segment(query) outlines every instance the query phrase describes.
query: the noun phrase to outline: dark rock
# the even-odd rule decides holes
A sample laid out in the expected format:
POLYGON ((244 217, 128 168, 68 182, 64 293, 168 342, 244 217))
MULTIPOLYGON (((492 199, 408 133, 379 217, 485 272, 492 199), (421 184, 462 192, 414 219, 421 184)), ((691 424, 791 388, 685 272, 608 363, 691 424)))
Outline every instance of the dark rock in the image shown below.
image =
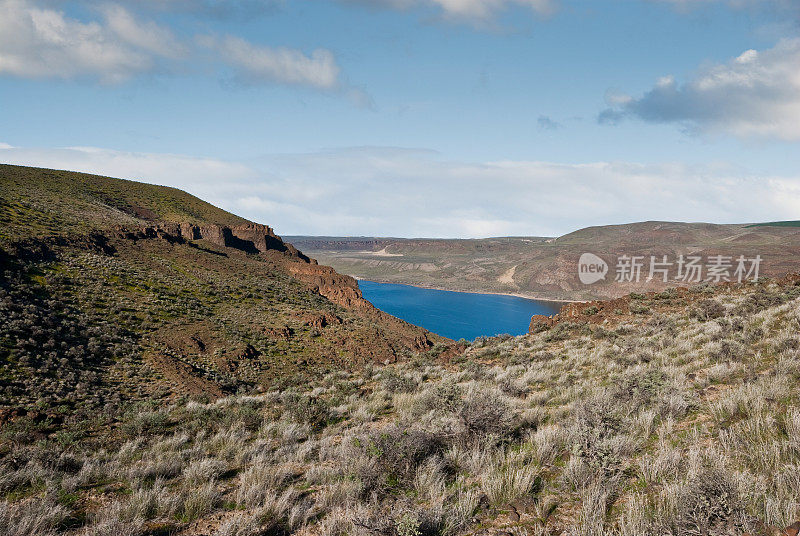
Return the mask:
POLYGON ((537 314, 532 316, 529 326, 529 333, 538 333, 547 330, 555 324, 555 320, 551 317, 537 314))
POLYGON ((800 532, 800 521, 798 521, 790 525, 784 529, 783 533, 787 536, 797 536, 800 532))

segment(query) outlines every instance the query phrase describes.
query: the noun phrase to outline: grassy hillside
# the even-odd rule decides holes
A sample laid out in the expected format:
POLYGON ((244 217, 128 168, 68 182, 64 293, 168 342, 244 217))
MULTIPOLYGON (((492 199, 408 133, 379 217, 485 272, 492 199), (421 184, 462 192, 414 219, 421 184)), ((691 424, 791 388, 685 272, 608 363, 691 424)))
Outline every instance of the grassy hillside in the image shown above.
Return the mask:
POLYGON ((430 350, 439 338, 378 311, 361 298, 355 281, 313 263, 272 236, 266 251, 220 245, 220 241, 184 238, 159 229, 163 223, 239 224, 248 222, 176 189, 81 174, 1 166, 4 242, 0 243, 0 425, 20 420, 30 426, 32 437, 44 437, 76 423, 85 435, 112 425, 129 404, 145 400, 166 400, 180 396, 209 399, 238 392, 257 392, 375 361, 397 360, 430 350), (119 233, 113 228, 149 225, 152 232, 119 233))
POLYGON ((800 287, 792 280, 632 297, 640 303, 634 315, 609 316, 595 323, 592 315, 563 322, 523 337, 479 340, 449 363, 429 356, 392 365, 337 371, 297 387, 206 402, 175 401, 131 408, 112 435, 37 436, 20 424, 5 428, 0 491, 0 531, 4 534, 211 534, 219 536, 276 534, 335 535, 581 534, 588 535, 784 534, 779 530, 800 519, 797 497, 800 456, 797 440, 800 429, 800 341, 797 336, 800 287))
POLYGON ((449 290, 480 292, 496 292, 551 299, 586 300, 617 297, 632 292, 658 291, 678 284, 674 281, 662 282, 659 277, 647 283, 645 273, 640 282, 619 284, 614 281, 616 259, 622 255, 642 256, 648 264, 651 255, 661 258, 664 254, 674 263, 679 255, 709 257, 719 255, 735 258, 741 255, 751 258, 758 254, 763 258, 760 275, 777 277, 800 269, 800 230, 790 225, 773 226, 719 225, 700 223, 642 222, 633 224, 590 227, 555 238, 515 237, 474 240, 410 239, 373 238, 367 239, 348 239, 325 237, 290 237, 290 241, 322 262, 347 275, 377 281, 409 284, 449 290), (610 273, 606 280, 590 286, 582 284, 578 277, 578 260, 584 252, 594 253, 610 264, 610 273))
POLYGON ((13 240, 22 238, 85 233, 90 230, 125 225, 139 225, 146 221, 210 223, 229 226, 246 223, 244 219, 227 212, 178 189, 88 174, 0 164, 0 219, 3 223, 0 233, 0 240, 13 240))

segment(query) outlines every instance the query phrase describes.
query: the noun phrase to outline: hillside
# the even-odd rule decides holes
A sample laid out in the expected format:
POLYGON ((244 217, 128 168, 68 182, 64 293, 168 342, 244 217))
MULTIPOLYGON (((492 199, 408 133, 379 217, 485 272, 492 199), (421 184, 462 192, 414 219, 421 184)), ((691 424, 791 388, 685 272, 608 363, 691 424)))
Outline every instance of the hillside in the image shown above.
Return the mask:
POLYGON ((205 402, 181 398, 131 407, 112 431, 88 433, 78 426, 50 435, 42 422, 18 417, 4 424, 0 446, 0 533, 10 535, 123 535, 248 536, 285 534, 350 536, 469 535, 796 535, 799 525, 800 401, 799 278, 629 296, 629 308, 617 311, 620 303, 577 309, 525 336, 478 340, 462 353, 445 360, 426 353, 413 360, 356 369, 340 369, 298 385, 254 395, 238 395, 205 402))
POLYGON ((730 257, 732 265, 741 254, 749 259, 761 255, 760 275, 778 277, 800 269, 800 229, 790 225, 719 225, 699 223, 643 222, 633 224, 591 227, 555 238, 513 237, 465 240, 447 239, 401 239, 387 238, 347 239, 332 237, 288 237, 291 242, 321 261, 348 275, 376 281, 408 284, 448 290, 507 293, 531 297, 568 300, 586 300, 618 297, 633 292, 659 291, 669 287, 691 284, 675 280, 678 257, 700 256, 705 263, 716 256, 730 257), (606 279, 591 285, 582 284, 578 276, 578 260, 587 251, 601 257, 610 266, 606 279), (642 256, 642 276, 639 282, 615 283, 617 260, 623 256, 642 256), (651 255, 659 260, 666 256, 673 265, 668 282, 657 276, 646 282, 651 255))
MULTIPOLYGON (((179 396, 214 398, 238 392, 255 392, 370 362, 394 361, 432 350, 442 339, 381 312, 364 300, 354 280, 316 263, 279 238, 269 227, 246 221, 179 190, 84 174, 0 165, 0 399, 0 423, 26 416, 46 429, 69 420, 95 419, 112 422, 120 408, 134 401, 169 399, 179 396)), ((95 429, 98 422, 83 422, 84 427, 95 429)))

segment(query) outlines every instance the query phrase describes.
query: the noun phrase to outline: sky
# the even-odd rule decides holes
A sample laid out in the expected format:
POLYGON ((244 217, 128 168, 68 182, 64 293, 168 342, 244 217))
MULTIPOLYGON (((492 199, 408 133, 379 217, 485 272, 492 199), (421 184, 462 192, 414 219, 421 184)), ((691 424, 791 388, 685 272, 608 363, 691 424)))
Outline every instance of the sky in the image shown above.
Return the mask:
POLYGON ((789 0, 145 0, 134 1, 0 0, 0 162, 89 172, 178 187, 237 214, 274 227, 279 234, 429 237, 555 236, 588 226, 655 220, 730 223, 800 219, 800 2, 789 0))

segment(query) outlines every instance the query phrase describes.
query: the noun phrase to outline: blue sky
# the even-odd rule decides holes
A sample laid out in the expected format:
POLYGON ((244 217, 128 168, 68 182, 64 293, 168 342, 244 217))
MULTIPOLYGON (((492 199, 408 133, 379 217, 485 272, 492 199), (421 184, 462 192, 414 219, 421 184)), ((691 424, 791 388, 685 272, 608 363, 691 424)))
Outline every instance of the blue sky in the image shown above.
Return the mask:
POLYGON ((662 0, 287 0, 127 2, 35 0, 0 0, 0 161, 94 172, 180 187, 232 211, 275 227, 279 233, 416 236, 558 235, 583 226, 651 219, 730 222, 800 218, 800 20, 792 1, 662 0))

